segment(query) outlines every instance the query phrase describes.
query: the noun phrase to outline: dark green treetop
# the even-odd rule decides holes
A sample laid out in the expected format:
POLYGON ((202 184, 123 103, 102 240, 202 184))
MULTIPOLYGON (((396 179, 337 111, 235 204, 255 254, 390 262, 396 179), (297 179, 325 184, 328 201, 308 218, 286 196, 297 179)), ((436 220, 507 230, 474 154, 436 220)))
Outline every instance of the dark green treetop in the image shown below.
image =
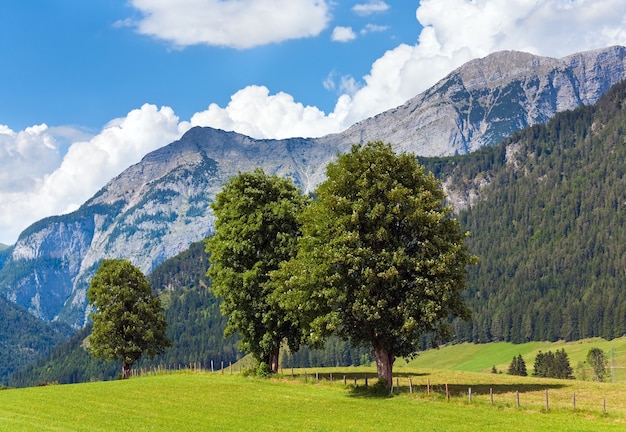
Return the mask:
POLYGON ((450 316, 469 317, 469 312, 461 300, 460 294, 465 286, 467 266, 477 261, 464 247, 465 234, 450 215, 451 209, 443 204, 445 196, 439 183, 409 154, 396 155, 390 146, 379 142, 353 146, 350 153, 342 155, 327 167, 327 179, 316 190, 317 199, 303 214, 303 233, 297 258, 285 264, 272 276, 282 288, 282 302, 293 317, 300 320, 311 342, 317 342, 333 331, 355 343, 373 346, 380 377, 391 385, 393 360, 398 357, 413 354, 422 336, 428 332, 446 337, 448 328, 446 321, 450 316))
POLYGON ((90 353, 94 356, 106 360, 119 360, 122 365, 122 378, 128 378, 133 364, 145 354, 153 357, 163 352, 171 343, 166 334, 166 324, 159 298, 154 296, 149 283, 143 273, 129 261, 124 259, 105 259, 101 264, 91 281, 87 296, 90 304, 94 309, 91 318, 93 322, 93 330, 88 339, 90 353))
POLYGON ((275 286, 269 280, 269 272, 277 269, 280 263, 295 256, 301 226, 296 215, 308 204, 309 199, 301 194, 291 180, 265 174, 260 168, 252 172, 242 173, 227 182, 212 205, 216 218, 214 235, 206 240, 206 249, 210 256, 210 267, 207 274, 212 280, 212 289, 215 295, 222 299, 221 310, 228 317, 227 334, 238 332, 241 337, 241 347, 243 351, 250 352, 260 361, 267 364, 274 372, 278 370, 279 348, 285 339, 293 350, 297 350, 300 340, 300 328, 297 323, 288 319, 274 296, 275 286))

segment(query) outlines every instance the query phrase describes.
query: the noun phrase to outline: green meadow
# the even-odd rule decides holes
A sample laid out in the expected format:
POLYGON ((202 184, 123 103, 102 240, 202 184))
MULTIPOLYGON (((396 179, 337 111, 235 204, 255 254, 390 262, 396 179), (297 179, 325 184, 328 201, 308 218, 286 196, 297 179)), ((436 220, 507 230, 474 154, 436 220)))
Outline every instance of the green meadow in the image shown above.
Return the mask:
POLYGON ((573 365, 584 358, 590 346, 620 353, 626 346, 624 339, 608 342, 597 339, 569 344, 559 343, 456 345, 426 352, 407 363, 403 360, 396 363, 393 395, 376 391, 375 368, 369 367, 302 369, 286 369, 273 379, 249 378, 237 372, 237 367, 220 371, 184 371, 154 374, 122 381, 95 382, 71 385, 54 385, 0 391, 0 430, 17 431, 367 431, 390 430, 449 431, 489 431, 512 430, 537 431, 585 431, 626 430, 626 383, 598 383, 576 380, 557 380, 489 373, 494 363, 498 369, 505 369, 513 356, 522 353, 531 368, 535 352, 566 348, 573 365))
MULTIPOLYGON (((361 375, 364 371, 355 371, 350 368, 333 372, 342 378, 331 382, 327 379, 316 381, 310 374, 306 383, 302 378, 263 379, 209 372, 182 372, 134 378, 128 380, 5 390, 0 393, 0 430, 23 431, 360 431, 393 430, 462 431, 487 430, 568 430, 585 431, 624 430, 626 426, 626 407, 617 408, 611 400, 606 413, 585 407, 575 409, 556 405, 545 412, 541 401, 533 400, 533 393, 579 391, 581 402, 585 391, 591 399, 600 397, 611 384, 577 387, 575 382, 561 383, 555 380, 539 382, 535 379, 509 380, 507 376, 493 376, 501 380, 487 382, 497 393, 493 406, 485 393, 477 394, 471 403, 462 390, 467 384, 477 386, 487 374, 456 372, 446 375, 439 372, 415 371, 415 382, 412 395, 404 386, 393 398, 365 390, 362 380, 356 390, 351 383, 344 385, 341 373, 361 375), (448 381, 453 394, 449 400, 441 393, 443 381, 448 381), (514 387, 519 389, 521 403, 519 409, 513 402, 514 387), (426 378, 433 382, 429 395, 423 383, 426 378)), ((613 388, 606 392, 612 396, 613 388)))

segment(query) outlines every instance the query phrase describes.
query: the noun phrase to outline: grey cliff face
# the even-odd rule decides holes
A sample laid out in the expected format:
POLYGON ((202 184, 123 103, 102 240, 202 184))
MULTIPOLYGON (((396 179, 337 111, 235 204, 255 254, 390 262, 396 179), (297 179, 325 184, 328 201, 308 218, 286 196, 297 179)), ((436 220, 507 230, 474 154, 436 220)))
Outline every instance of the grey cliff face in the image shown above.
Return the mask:
MULTIPOLYGON (((324 179, 326 165, 354 143, 378 140, 392 143, 395 149, 423 156, 462 154, 493 144, 525 126, 549 120, 556 112, 595 102, 610 86, 626 77, 626 50, 620 46, 556 59, 515 52, 500 52, 468 63, 450 74, 430 89, 397 108, 356 124, 345 132, 316 139, 257 140, 235 133, 206 128, 193 128, 177 141, 145 156, 143 160, 114 178, 76 212, 39 221, 23 232, 15 245, 3 252, 0 264, 0 295, 27 308, 31 313, 46 321, 59 320, 80 328, 88 316, 86 293, 90 279, 102 258, 127 257, 146 274, 160 263, 210 234, 214 223, 210 204, 226 179, 259 166, 268 173, 289 177, 307 193, 324 179)), ((476 192, 490 180, 477 178, 473 190, 463 191, 444 181, 452 203, 459 208, 479 198, 476 192)))
POLYGON ((397 108, 385 112, 356 124, 341 134, 342 139, 357 142, 380 140, 392 143, 398 150, 411 152, 424 156, 443 156, 468 153, 486 145, 493 145, 514 132, 527 126, 546 121, 559 112, 594 103, 613 85, 626 77, 626 49, 622 47, 613 47, 605 49, 575 54, 561 59, 541 57, 519 52, 498 52, 481 59, 471 61, 454 71, 431 88, 397 108))

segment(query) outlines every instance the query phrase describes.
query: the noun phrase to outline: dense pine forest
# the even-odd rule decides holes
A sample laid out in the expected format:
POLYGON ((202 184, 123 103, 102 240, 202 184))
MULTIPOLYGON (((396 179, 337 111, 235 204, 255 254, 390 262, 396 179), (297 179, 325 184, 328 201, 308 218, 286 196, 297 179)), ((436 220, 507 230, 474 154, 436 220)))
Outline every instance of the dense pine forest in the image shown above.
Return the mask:
POLYGON ((458 215, 462 224, 471 234, 467 244, 471 251, 480 257, 480 264, 470 271, 466 300, 473 312, 473 320, 470 324, 454 321, 455 340, 481 343, 505 340, 510 342, 573 340, 595 336, 611 339, 626 334, 626 255, 625 251, 626 191, 626 83, 614 86, 596 105, 559 114, 547 124, 531 127, 516 134, 497 147, 487 148, 466 157, 421 161, 442 178, 452 176, 455 185, 489 183, 480 192, 482 199, 458 215))

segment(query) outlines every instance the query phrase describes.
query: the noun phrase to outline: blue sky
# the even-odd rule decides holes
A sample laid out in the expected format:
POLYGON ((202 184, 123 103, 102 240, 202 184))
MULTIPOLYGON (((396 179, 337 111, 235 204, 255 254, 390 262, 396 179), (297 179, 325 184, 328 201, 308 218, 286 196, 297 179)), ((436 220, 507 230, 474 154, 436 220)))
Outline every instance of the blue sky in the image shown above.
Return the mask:
POLYGON ((12 244, 28 225, 44 217, 75 210, 109 180, 149 152, 178 138, 193 125, 210 126, 239 132, 258 138, 282 138, 294 136, 319 136, 344 130, 355 122, 397 106, 428 88, 461 64, 499 50, 512 49, 555 57, 612 45, 626 45, 626 3, 622 0, 352 0, 40 0, 36 1, 0 1, 0 243, 12 244))
POLYGON ((138 33, 135 23, 143 17, 142 12, 126 0, 101 1, 59 0, 40 0, 36 2, 4 1, 0 6, 0 40, 4 67, 0 68, 0 89, 3 101, 0 105, 0 122, 15 130, 42 123, 50 125, 75 125, 96 132, 111 120, 147 103, 170 106, 181 119, 188 119, 196 112, 205 110, 211 102, 225 107, 233 94, 249 85, 265 85, 271 93, 286 92, 305 105, 313 105, 326 112, 333 111, 338 91, 325 88, 323 83, 329 79, 340 80, 342 76, 362 77, 368 73, 372 63, 386 51, 404 43, 412 44, 416 42, 420 27, 415 17, 416 3, 407 1, 396 7, 380 2, 368 14, 352 8, 360 2, 344 2, 328 7, 326 26, 314 36, 289 39, 254 47, 233 48, 199 43, 183 46, 176 42, 138 33), (333 29, 338 26, 352 28, 356 38, 348 42, 332 42, 333 29))

